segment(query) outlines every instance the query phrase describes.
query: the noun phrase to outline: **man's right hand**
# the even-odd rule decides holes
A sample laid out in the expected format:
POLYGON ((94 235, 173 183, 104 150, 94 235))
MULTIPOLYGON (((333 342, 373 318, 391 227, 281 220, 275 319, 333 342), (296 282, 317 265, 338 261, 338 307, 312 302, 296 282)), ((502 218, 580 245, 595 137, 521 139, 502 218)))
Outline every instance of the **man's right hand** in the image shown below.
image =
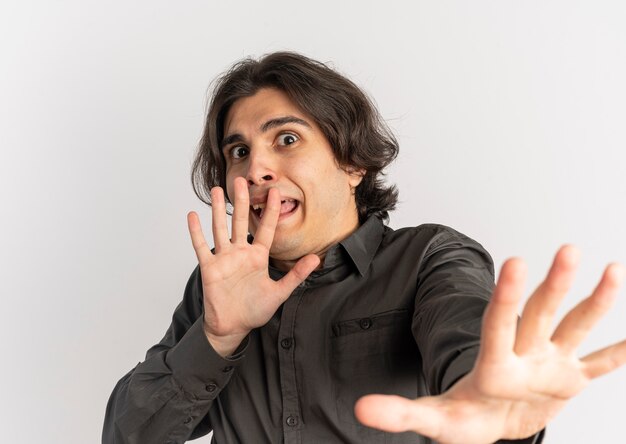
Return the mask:
POLYGON ((274 188, 269 190, 267 204, 252 244, 247 241, 250 206, 247 181, 242 176, 234 180, 234 211, 232 221, 232 239, 228 234, 225 199, 223 189, 215 186, 211 191, 212 209, 212 225, 215 248, 214 255, 205 241, 198 215, 192 211, 187 216, 192 243, 198 259, 202 278, 204 309, 204 330, 211 345, 222 356, 231 355, 250 331, 267 323, 279 307, 299 284, 318 266, 320 259, 314 253, 302 257, 290 271, 279 281, 272 280, 268 274, 269 254, 281 208, 280 191, 274 188))

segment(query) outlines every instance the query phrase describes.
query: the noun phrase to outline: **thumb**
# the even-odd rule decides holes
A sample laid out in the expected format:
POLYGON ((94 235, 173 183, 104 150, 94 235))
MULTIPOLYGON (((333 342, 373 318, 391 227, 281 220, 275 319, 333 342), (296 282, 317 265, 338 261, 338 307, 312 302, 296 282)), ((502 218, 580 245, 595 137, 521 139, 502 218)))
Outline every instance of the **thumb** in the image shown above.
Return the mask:
POLYGON ((297 286, 301 284, 320 263, 320 258, 314 254, 309 254, 309 255, 302 257, 286 275, 278 281, 281 294, 285 294, 285 299, 287 299, 297 286))
POLYGON ((436 438, 440 435, 441 415, 428 401, 429 397, 417 401, 394 395, 368 395, 358 399, 354 409, 356 418, 365 425, 374 428, 394 433, 413 431, 432 438, 436 438))

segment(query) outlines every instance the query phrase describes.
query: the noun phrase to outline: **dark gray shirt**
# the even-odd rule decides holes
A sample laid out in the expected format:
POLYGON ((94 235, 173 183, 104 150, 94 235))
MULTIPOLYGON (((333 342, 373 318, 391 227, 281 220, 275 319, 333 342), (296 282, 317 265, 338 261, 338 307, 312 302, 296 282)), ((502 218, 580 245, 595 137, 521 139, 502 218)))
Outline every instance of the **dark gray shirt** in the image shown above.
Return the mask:
MULTIPOLYGON (((312 273, 291 295, 266 325, 251 332, 232 357, 222 358, 212 348, 203 331, 203 296, 199 266, 193 271, 164 338, 147 351, 146 358, 117 383, 107 406, 102 443, 181 443, 213 431, 213 443, 229 443, 431 443, 429 439, 410 433, 392 434, 365 427, 355 419, 353 405, 360 396, 372 393, 395 394, 410 398, 441 393, 472 368, 478 350, 481 318, 494 286, 493 259, 479 243, 445 225, 430 224, 396 230, 386 227, 378 217, 370 217, 358 230, 328 251, 322 268, 312 273)), ((277 280, 284 274, 270 266, 270 276, 277 280)), ((540 442, 540 436, 519 442, 540 442)))

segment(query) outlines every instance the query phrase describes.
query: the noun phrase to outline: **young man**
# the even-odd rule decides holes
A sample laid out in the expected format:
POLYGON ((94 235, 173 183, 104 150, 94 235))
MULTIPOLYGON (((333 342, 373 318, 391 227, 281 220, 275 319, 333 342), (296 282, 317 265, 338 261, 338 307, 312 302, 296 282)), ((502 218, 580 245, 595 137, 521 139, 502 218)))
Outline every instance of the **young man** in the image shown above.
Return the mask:
POLYGON ((214 93, 193 173, 195 192, 213 207, 214 250, 207 245, 196 213, 188 214, 188 225, 199 264, 193 272, 165 337, 148 351, 145 359, 118 382, 107 406, 103 443, 179 443, 212 432, 215 443, 322 443, 328 442, 441 443, 540 442, 546 423, 591 380, 626 362, 626 343, 617 344, 578 360, 575 349, 609 306, 625 274, 619 264, 610 264, 592 295, 571 311, 553 332, 550 325, 558 305, 572 283, 579 252, 572 246, 561 247, 545 280, 531 296, 518 323, 516 308, 522 294, 525 264, 517 258, 506 261, 495 286, 492 258, 478 243, 447 226, 428 224, 394 231, 383 224, 398 199, 395 188, 385 186, 380 175, 397 154, 397 144, 364 94, 350 81, 320 63, 294 53, 282 52, 238 63, 220 79, 214 93), (232 236, 227 232, 226 203, 233 203, 232 236))

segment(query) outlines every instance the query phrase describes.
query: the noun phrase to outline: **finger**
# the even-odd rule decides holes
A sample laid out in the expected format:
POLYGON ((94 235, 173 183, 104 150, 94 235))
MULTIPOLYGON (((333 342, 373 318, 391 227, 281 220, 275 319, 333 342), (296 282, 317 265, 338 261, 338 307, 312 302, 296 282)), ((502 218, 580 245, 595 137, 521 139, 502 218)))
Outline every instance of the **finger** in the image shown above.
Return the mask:
POLYGON ((254 243, 258 243, 265 246, 269 250, 271 247, 278 219, 280 214, 281 202, 280 191, 273 188, 269 190, 265 209, 263 213, 263 216, 255 233, 255 238, 254 243))
POLYGON ((237 177, 234 181, 234 189, 235 194, 234 199, 234 209, 232 223, 232 243, 247 243, 248 228, 249 220, 249 193, 246 179, 242 177, 237 177))
POLYGON ((367 395, 357 401, 354 409, 356 418, 362 423, 367 426, 394 433, 413 431, 437 440, 440 436, 442 427, 444 423, 443 415, 431 406, 427 405, 428 398, 421 398, 417 401, 393 395, 367 395))
POLYGON ((279 295, 284 295, 284 299, 288 298, 295 288, 303 282, 308 276, 320 263, 320 258, 314 254, 310 254, 300 259, 288 273, 277 282, 280 288, 279 295))
POLYGON ((624 272, 623 267, 619 264, 610 264, 605 270, 601 279, 591 295, 582 301, 566 315, 557 327, 552 337, 552 342, 566 351, 571 351, 577 348, 580 344, 587 336, 593 327, 611 307, 624 277, 624 272))
POLYGON ((552 326, 555 314, 561 302, 571 287, 579 261, 580 255, 579 250, 571 245, 565 245, 559 249, 545 279, 538 287, 528 300, 524 308, 518 328, 518 338, 515 349, 517 353, 522 354, 547 342, 553 330, 552 326))
POLYGON ((191 236, 192 244, 196 253, 198 261, 201 265, 207 262, 213 256, 209 247, 204 237, 198 215, 193 211, 188 213, 187 218, 189 231, 191 236))
POLYGON ((480 362, 493 363, 501 362, 512 353, 515 342, 517 323, 517 307, 522 296, 526 270, 525 264, 521 259, 513 258, 508 260, 503 264, 500 275, 491 300, 486 309, 483 319, 481 345, 479 356, 480 362))
POLYGON ((586 356, 581 359, 584 365, 585 374, 591 379, 604 375, 626 364, 626 340, 592 353, 586 356))
POLYGON ((223 189, 220 187, 213 187, 211 191, 212 219, 212 227, 215 246, 215 252, 218 253, 224 248, 230 245, 226 215, 226 209, 223 189))

